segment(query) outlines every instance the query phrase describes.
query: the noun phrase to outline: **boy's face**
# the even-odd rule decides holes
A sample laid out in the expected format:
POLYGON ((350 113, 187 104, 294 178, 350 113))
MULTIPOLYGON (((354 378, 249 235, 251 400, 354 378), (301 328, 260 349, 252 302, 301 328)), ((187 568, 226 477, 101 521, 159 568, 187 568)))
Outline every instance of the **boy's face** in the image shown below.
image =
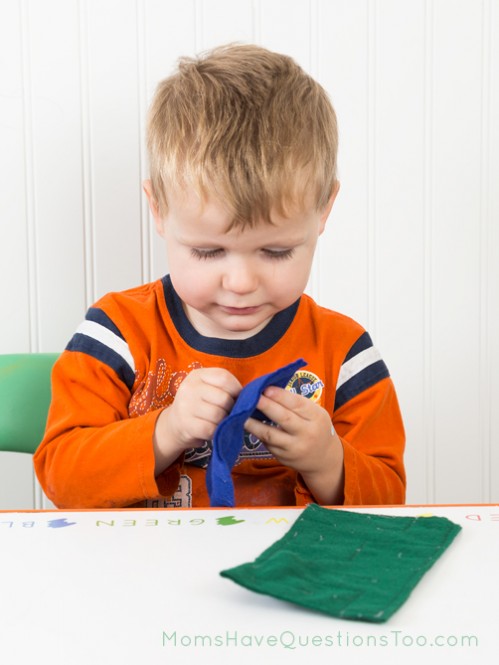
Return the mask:
POLYGON ((243 339, 259 333, 276 313, 286 308, 301 296, 307 284, 317 240, 323 229, 334 200, 334 194, 325 210, 318 212, 310 204, 305 211, 295 212, 288 218, 272 213, 273 225, 261 221, 252 227, 228 229, 232 220, 226 209, 216 199, 210 199, 203 205, 194 190, 187 189, 168 198, 169 207, 165 218, 160 218, 150 188, 150 183, 146 182, 144 188, 148 196, 158 232, 165 239, 171 280, 184 305, 185 312, 195 329, 204 336, 231 339, 243 339))

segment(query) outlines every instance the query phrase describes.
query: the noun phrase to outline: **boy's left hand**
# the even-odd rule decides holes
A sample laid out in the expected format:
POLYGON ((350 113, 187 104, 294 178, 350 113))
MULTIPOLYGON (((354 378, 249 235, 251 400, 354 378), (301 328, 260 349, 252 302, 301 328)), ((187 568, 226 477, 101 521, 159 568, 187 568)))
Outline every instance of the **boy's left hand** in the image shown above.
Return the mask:
POLYGON ((343 448, 339 437, 334 433, 330 416, 324 408, 305 397, 271 385, 266 389, 260 398, 257 407, 269 420, 275 422, 277 426, 267 424, 253 418, 248 419, 245 424, 245 429, 263 442, 271 453, 284 465, 294 469, 303 477, 309 489, 320 503, 329 503, 341 496, 343 487, 343 448))

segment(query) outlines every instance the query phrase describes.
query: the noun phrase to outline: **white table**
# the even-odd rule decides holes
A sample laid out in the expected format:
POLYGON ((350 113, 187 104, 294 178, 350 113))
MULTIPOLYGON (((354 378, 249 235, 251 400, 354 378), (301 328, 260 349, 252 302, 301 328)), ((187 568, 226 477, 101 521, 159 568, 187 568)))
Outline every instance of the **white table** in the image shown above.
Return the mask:
POLYGON ((250 509, 18 512, 0 512, 0 664, 7 665, 34 663, 41 665, 143 665, 211 663, 263 664, 272 663, 381 663, 409 663, 496 664, 499 647, 499 505, 431 506, 348 508, 359 511, 391 515, 435 515, 447 517, 464 527, 449 548, 421 580, 406 603, 384 625, 336 619, 247 590, 220 576, 218 571, 253 559, 285 533, 300 513, 299 509, 250 509))

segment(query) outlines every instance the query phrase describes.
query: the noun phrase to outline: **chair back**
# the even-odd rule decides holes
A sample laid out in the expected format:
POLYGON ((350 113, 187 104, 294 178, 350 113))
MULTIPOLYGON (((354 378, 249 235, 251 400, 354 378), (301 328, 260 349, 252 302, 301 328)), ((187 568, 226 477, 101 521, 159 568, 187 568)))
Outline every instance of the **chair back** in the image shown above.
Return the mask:
POLYGON ((51 370, 59 354, 55 353, 27 353, 25 354, 14 354, 0 355, 0 451, 20 452, 33 454, 43 438, 51 396, 51 370))

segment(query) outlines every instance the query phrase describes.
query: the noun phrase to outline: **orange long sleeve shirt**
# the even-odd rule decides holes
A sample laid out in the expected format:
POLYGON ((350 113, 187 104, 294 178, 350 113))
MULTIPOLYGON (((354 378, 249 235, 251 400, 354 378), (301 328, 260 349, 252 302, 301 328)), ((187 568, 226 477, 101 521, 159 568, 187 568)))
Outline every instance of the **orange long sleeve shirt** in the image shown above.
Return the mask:
MULTIPOLYGON (((204 478, 211 451, 211 442, 187 451, 157 478, 154 474, 153 434, 157 416, 174 400, 179 384, 193 368, 221 366, 235 375, 242 385, 302 356, 308 364, 294 375, 286 387, 318 402, 328 411, 344 449, 344 504, 349 505, 403 503, 405 497, 404 430, 395 390, 386 366, 366 331, 349 318, 319 306, 307 295, 279 314, 259 333, 247 340, 225 340, 203 337, 191 326, 168 276, 161 280, 120 293, 108 294, 92 307, 54 367, 52 378, 52 399, 45 436, 34 457, 35 470, 47 496, 60 508, 173 507, 205 507, 210 505, 204 478)), ((233 472, 236 506, 265 505, 303 505, 315 500, 296 472, 280 464, 258 439, 246 434, 233 472)))

